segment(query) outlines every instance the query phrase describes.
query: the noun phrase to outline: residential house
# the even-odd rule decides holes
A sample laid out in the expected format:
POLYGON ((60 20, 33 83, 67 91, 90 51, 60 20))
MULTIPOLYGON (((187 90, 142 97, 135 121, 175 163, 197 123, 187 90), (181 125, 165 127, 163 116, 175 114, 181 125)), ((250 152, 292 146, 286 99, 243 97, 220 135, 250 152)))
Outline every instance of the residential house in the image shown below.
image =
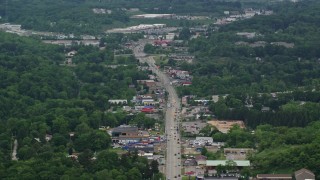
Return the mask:
POLYGON ((196 166, 197 164, 196 160, 194 159, 187 159, 183 162, 183 166, 196 166))
POLYGON ((280 42, 272 42, 269 44, 273 45, 282 46, 286 48, 293 48, 294 47, 294 43, 280 42))
POLYGON ((262 112, 266 112, 270 111, 270 107, 263 106, 261 109, 262 112))
POLYGON ((198 166, 202 166, 206 165, 206 163, 207 157, 202 155, 199 155, 195 157, 195 159, 197 163, 198 166))
POLYGON ((45 137, 45 139, 47 142, 51 140, 52 139, 52 135, 48 134, 46 134, 45 137))
POLYGON ((68 57, 72 57, 78 52, 74 50, 69 52, 65 55, 68 57))
POLYGON ((181 100, 181 104, 185 106, 188 105, 188 96, 183 96, 181 100))
POLYGON ((173 40, 176 35, 175 33, 168 33, 166 36, 166 40, 173 40))
POLYGON ((315 180, 315 174, 309 170, 308 170, 304 168, 302 169, 301 169, 295 172, 294 175, 296 180, 315 180))
POLYGON ((239 32, 237 33, 236 34, 236 35, 245 37, 249 39, 253 38, 257 35, 256 34, 255 32, 239 32))
POLYGON ((155 40, 154 42, 154 46, 160 46, 165 47, 169 45, 170 43, 170 41, 168 40, 155 40))
POLYGON ((183 81, 182 86, 188 86, 192 85, 192 82, 184 82, 183 81))

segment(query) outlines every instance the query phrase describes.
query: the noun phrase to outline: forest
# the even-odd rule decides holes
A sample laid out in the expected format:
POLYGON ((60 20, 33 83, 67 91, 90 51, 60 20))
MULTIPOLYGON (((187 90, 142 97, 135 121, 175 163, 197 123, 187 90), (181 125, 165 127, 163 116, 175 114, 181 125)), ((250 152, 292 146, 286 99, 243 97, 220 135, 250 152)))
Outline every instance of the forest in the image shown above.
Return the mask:
POLYGON ((297 3, 284 2, 273 8, 275 12, 272 16, 256 16, 251 19, 240 21, 223 26, 209 33, 208 37, 203 36, 189 42, 190 52, 195 54, 197 61, 193 64, 182 64, 180 68, 190 71, 194 77, 192 86, 178 87, 178 91, 181 96, 190 94, 208 98, 212 95, 228 95, 226 99, 220 98, 219 102, 212 104, 211 108, 217 117, 223 119, 242 119, 251 127, 255 127, 261 124, 270 124, 276 126, 305 126, 314 121, 318 121, 320 109, 319 103, 320 71, 319 67, 320 47, 319 41, 320 3, 316 1, 304 1, 297 3), (256 33, 252 39, 236 34, 240 32, 256 33), (280 45, 273 42, 284 42, 285 45, 280 45), (294 45, 285 47, 290 43, 294 45), (251 44, 258 44, 257 47, 251 44), (267 110, 263 111, 264 106, 267 110))
MULTIPOLYGON (((97 47, 87 46, 78 46, 68 50, 77 50, 78 54, 73 58, 77 66, 70 67, 61 65, 65 58, 65 53, 64 47, 43 44, 38 40, 8 34, 0 32, 0 76, 1 80, 0 97, 0 179, 104 179, 109 176, 113 179, 126 180, 147 179, 153 176, 156 180, 162 176, 158 170, 158 165, 156 161, 147 164, 147 159, 138 156, 136 152, 126 153, 120 156, 111 149, 111 137, 104 131, 97 130, 100 126, 113 127, 126 123, 135 124, 149 128, 154 126, 155 120, 149 118, 142 114, 129 117, 118 108, 112 109, 114 113, 106 111, 112 107, 107 101, 112 98, 121 98, 130 100, 135 93, 133 89, 128 88, 129 84, 134 84, 139 79, 147 78, 146 72, 138 71, 136 65, 122 66, 115 69, 105 67, 115 60, 109 48, 101 51, 97 47), (14 139, 18 139, 17 161, 10 160, 14 139), (79 153, 77 161, 67 157, 68 154, 79 153), (50 142, 45 138, 48 134, 53 136, 50 142), (74 136, 70 136, 70 132, 74 132, 74 136)), ((131 60, 136 63, 136 59, 131 60)))

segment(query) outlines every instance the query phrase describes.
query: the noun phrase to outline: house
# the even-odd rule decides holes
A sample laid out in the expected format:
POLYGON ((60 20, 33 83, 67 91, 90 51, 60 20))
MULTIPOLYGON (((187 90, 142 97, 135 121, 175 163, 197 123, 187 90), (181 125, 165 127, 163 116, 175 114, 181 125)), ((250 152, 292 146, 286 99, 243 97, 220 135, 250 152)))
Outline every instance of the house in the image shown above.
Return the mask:
POLYGON ((286 48, 293 48, 294 47, 294 43, 280 42, 272 42, 270 43, 271 45, 282 46, 286 48))
POLYGON ((311 171, 304 168, 302 169, 301 169, 295 172, 294 175, 296 180, 315 180, 315 174, 311 172, 311 171))
POLYGON ((237 33, 236 34, 236 35, 245 37, 249 39, 253 38, 257 35, 256 34, 255 32, 239 32, 237 33))
POLYGON ((261 180, 291 180, 292 178, 291 174, 257 174, 256 179, 261 180))
POLYGON ((192 85, 192 82, 184 82, 183 81, 182 86, 188 86, 192 85))
POLYGON ((72 137, 76 136, 75 135, 75 132, 69 132, 69 136, 72 137))
POLYGON ((188 96, 183 96, 181 100, 181 104, 185 106, 188 105, 188 96))
POLYGON ((186 159, 183 163, 184 166, 196 166, 197 164, 196 160, 194 159, 186 159))
POLYGON ((264 105, 261 109, 262 112, 266 112, 270 111, 270 107, 266 107, 264 105))
POLYGON ((45 137, 45 139, 47 142, 51 140, 52 139, 52 135, 48 134, 46 134, 45 137))
POLYGON ((138 83, 145 85, 149 87, 152 87, 156 86, 156 82, 153 80, 137 80, 138 83))
POLYGON ((175 33, 169 33, 166 35, 166 39, 169 40, 173 40, 176 35, 175 33))
POLYGON ((206 165, 206 163, 207 157, 202 155, 199 155, 195 157, 195 159, 197 163, 198 166, 202 165, 206 165))
POLYGON ((157 40, 155 41, 154 42, 154 46, 168 46, 170 43, 170 41, 166 40, 157 40))
POLYGON ((73 159, 73 160, 77 160, 79 155, 79 153, 72 153, 71 155, 67 155, 67 157, 73 159))
POLYGON ((165 157, 164 157, 161 155, 154 155, 154 160, 158 160, 156 161, 160 164, 158 165, 164 165, 166 162, 165 157))
POLYGON ((72 57, 78 52, 74 50, 69 52, 65 55, 68 57, 72 57))

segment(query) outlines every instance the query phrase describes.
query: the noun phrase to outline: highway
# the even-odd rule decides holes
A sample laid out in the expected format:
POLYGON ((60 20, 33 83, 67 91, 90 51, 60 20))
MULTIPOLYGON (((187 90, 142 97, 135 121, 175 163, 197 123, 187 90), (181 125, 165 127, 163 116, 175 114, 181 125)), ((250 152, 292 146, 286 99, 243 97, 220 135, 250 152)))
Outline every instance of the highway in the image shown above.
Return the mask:
POLYGON ((158 69, 155 64, 153 57, 146 56, 146 55, 143 51, 144 45, 149 41, 145 40, 140 40, 137 46, 133 47, 133 51, 135 55, 142 63, 146 62, 150 66, 152 70, 157 76, 159 80, 168 93, 168 98, 165 119, 165 131, 167 138, 166 164, 166 171, 165 175, 167 180, 171 180, 175 179, 180 180, 181 178, 181 153, 180 155, 181 149, 180 142, 179 123, 179 119, 180 107, 181 107, 179 98, 174 88, 170 83, 169 77, 163 72, 158 69))

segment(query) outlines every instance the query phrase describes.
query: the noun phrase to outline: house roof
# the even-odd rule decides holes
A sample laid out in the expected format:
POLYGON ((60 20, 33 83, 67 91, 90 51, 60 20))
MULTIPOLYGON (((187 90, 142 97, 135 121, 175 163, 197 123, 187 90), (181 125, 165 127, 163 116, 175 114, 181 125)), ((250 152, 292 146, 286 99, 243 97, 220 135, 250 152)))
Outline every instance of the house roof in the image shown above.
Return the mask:
POLYGON ((144 108, 140 111, 143 112, 153 112, 153 109, 149 108, 144 108))
POLYGON ((295 172, 295 178, 298 180, 303 179, 307 179, 311 178, 315 179, 315 177, 314 173, 309 170, 308 170, 304 168, 302 169, 301 169, 295 172), (305 177, 306 176, 308 177, 305 177))
POLYGON ((257 174, 257 178, 260 179, 260 178, 265 179, 263 178, 272 179, 292 179, 292 178, 291 174, 257 174))
POLYGON ((195 165, 196 163, 195 159, 188 159, 186 160, 182 163, 186 166, 191 165, 195 165))
POLYGON ((138 131, 138 127, 115 127, 117 128, 113 128, 112 131, 113 132, 133 132, 138 131))
MULTIPOLYGON (((206 166, 216 166, 220 165, 225 166, 227 161, 229 160, 207 160, 206 162, 206 166)), ((237 165, 239 167, 249 167, 250 165, 250 161, 246 160, 234 160, 234 161, 237 165)))
POLYGON ((192 84, 192 82, 183 82, 183 84, 192 84))
POLYGON ((195 157, 196 162, 197 161, 202 160, 206 160, 207 158, 208 157, 201 155, 199 155, 195 157))

